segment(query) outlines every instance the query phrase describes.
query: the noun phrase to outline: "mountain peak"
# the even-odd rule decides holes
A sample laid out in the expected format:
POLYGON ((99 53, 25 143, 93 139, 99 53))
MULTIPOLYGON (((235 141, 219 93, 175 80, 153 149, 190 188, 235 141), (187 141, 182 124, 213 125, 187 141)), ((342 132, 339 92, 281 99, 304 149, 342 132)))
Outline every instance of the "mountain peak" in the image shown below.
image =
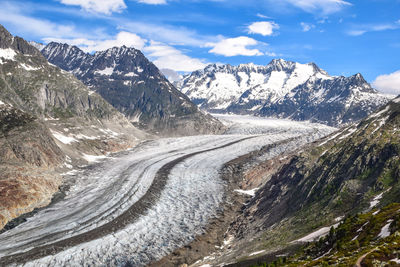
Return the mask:
POLYGON ((297 62, 287 61, 283 59, 274 59, 266 66, 274 70, 279 71, 289 71, 289 70, 294 68, 297 62))
POLYGON ((132 47, 122 46, 116 46, 103 51, 98 51, 93 54, 86 54, 78 48, 74 50, 70 46, 59 50, 57 46, 52 47, 50 43, 42 52, 52 64, 72 73, 86 85, 103 97, 130 120, 144 129, 158 132, 164 134, 173 134, 177 135, 187 133, 191 134, 206 133, 217 131, 223 126, 218 122, 213 120, 198 110, 196 106, 183 94, 177 90, 165 77, 156 66, 152 63, 138 50, 132 47))
POLYGON ((356 73, 358 74, 355 74, 352 76, 351 77, 357 80, 365 82, 365 80, 361 73, 356 73))
POLYGON ((6 49, 4 48, 10 48, 11 45, 13 41, 13 37, 0 23, 0 48, 6 49))
POLYGON ((347 78, 351 81, 351 82, 356 84, 359 85, 363 84, 367 84, 367 83, 363 76, 361 75, 363 74, 358 73, 356 74, 355 74, 347 78))

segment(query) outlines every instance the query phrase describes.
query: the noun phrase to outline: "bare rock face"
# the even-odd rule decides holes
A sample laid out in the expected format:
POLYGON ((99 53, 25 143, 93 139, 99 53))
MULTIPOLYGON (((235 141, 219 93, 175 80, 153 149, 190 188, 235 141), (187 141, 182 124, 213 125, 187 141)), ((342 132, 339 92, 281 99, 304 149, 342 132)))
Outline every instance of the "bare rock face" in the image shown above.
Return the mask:
POLYGON ((47 205, 50 201, 52 196, 58 189, 62 181, 60 176, 55 173, 55 168, 61 165, 64 159, 64 154, 54 141, 50 132, 46 126, 35 117, 11 106, 6 104, 0 104, 0 215, 0 229, 10 220, 17 217, 22 214, 31 211, 35 208, 47 205))
POLYGON ((98 93, 132 122, 143 129, 164 135, 185 135, 213 133, 221 131, 222 125, 219 121, 201 111, 192 103, 188 97, 176 89, 164 76, 153 63, 148 60, 139 50, 123 46, 97 52, 93 55, 85 53, 76 46, 52 42, 42 49, 43 55, 52 63, 73 74, 87 86, 98 93))

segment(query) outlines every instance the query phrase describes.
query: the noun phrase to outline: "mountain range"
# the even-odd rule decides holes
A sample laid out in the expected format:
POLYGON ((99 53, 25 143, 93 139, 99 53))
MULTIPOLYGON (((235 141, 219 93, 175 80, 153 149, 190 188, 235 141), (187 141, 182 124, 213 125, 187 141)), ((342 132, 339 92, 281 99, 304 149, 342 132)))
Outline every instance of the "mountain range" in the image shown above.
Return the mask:
POLYGON ((74 75, 92 90, 99 94, 129 119, 132 123, 145 130, 166 135, 198 134, 205 133, 214 133, 222 130, 222 125, 212 117, 202 112, 190 101, 188 97, 176 89, 165 77, 156 66, 147 59, 139 50, 125 46, 112 48, 92 54, 84 53, 79 47, 52 42, 41 50, 49 62, 74 75))
POLYGON ((357 121, 363 118, 376 109, 389 101, 393 96, 380 94, 365 81, 360 73, 349 77, 337 76, 331 76, 326 72, 313 63, 303 64, 274 58, 266 67, 252 64, 242 64, 238 66, 212 64, 203 69, 187 75, 180 81, 176 83, 177 87, 202 109, 210 112, 221 113, 248 114, 297 120, 304 120, 336 126, 357 121))

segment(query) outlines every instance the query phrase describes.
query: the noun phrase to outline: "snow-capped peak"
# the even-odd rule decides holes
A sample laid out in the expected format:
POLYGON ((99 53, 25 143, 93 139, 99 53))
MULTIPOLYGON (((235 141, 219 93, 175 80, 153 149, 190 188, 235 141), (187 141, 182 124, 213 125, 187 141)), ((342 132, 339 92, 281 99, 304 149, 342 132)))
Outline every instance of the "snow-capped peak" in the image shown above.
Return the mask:
POLYGON ((313 76, 318 76, 318 78, 329 78, 325 71, 321 71, 314 63, 304 64, 298 63, 281 59, 274 59, 267 66, 257 65, 253 63, 241 64, 237 66, 212 64, 183 78, 178 85, 184 93, 188 95, 191 99, 200 104, 200 107, 212 110, 213 111, 224 110, 230 106, 235 105, 245 106, 247 110, 255 111, 259 107, 268 100, 276 100, 288 93, 297 86, 305 82, 313 76))
POLYGON ((349 77, 338 76, 340 77, 331 76, 325 71, 321 69, 313 62, 304 64, 282 59, 273 59, 270 63, 264 66, 250 63, 233 66, 228 64, 220 66, 213 64, 184 77, 176 86, 201 108, 213 112, 230 112, 240 114, 260 114, 270 116, 280 116, 298 119, 314 119, 320 117, 324 119, 319 122, 335 125, 359 119, 375 108, 387 102, 390 98, 380 96, 364 79, 360 73, 349 77), (320 116, 319 112, 325 109, 326 116, 320 116), (308 113, 308 107, 312 107, 313 113, 308 113), (352 115, 343 115, 351 109, 352 115), (320 105, 333 106, 330 108, 325 108, 320 105), (357 107, 361 110, 356 111, 357 107))

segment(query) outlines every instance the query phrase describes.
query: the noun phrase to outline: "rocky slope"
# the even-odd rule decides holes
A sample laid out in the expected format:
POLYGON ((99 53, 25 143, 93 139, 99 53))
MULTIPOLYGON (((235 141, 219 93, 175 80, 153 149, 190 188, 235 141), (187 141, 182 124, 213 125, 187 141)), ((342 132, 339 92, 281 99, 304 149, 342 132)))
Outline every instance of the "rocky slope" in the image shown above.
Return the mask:
MULTIPOLYGON (((317 240, 328 233, 331 226, 337 227, 344 217, 367 212, 373 209, 381 208, 399 200, 400 192, 400 171, 399 167, 400 153, 400 96, 356 125, 345 128, 313 144, 284 161, 284 165, 272 176, 266 175, 267 179, 251 200, 243 208, 243 213, 231 226, 225 238, 231 237, 229 248, 224 248, 212 255, 218 259, 212 263, 240 261, 241 266, 248 266, 261 261, 271 261, 279 254, 292 255, 302 243, 317 240)), ((313 255, 313 260, 328 252, 329 248, 313 255)), ((348 252, 358 256, 363 250, 355 251, 348 248, 348 252)), ((395 230, 390 230, 389 235, 394 234, 395 230)), ((263 173, 258 170, 258 176, 263 173)), ((370 236, 379 231, 373 231, 370 236)))
POLYGON ((219 122, 210 116, 203 113, 183 94, 177 90, 151 62, 138 50, 123 46, 97 52, 93 55, 85 53, 77 47, 53 42, 47 45, 42 51, 43 55, 52 63, 73 74, 80 80, 103 97, 117 109, 128 117, 130 121, 146 130, 157 132, 166 135, 175 135, 211 133, 220 131, 222 126, 219 122))
POLYGON ((34 208, 43 206, 49 203, 54 192, 56 192, 61 182, 61 177, 55 172, 55 168, 63 163, 65 157, 62 151, 56 144, 48 128, 37 118, 0 101, 0 213, 0 229, 10 220, 24 213, 32 211, 34 208))
POLYGON ((373 111, 388 102, 392 96, 381 95, 369 85, 360 74, 349 77, 339 77, 331 76, 313 63, 303 64, 287 61, 280 59, 275 59, 265 66, 260 66, 252 64, 243 64, 238 66, 224 65, 209 65, 203 70, 196 71, 184 77, 181 81, 177 83, 177 87, 202 109, 212 112, 230 112, 238 114, 255 114, 263 116, 286 118, 297 120, 309 120, 335 126, 360 120, 373 111))
POLYGON ((0 227, 8 220, 33 209, 47 204, 62 182, 61 176, 56 174, 73 167, 97 160, 111 152, 131 147, 146 135, 137 129, 119 112, 96 93, 91 91, 72 75, 49 63, 37 49, 21 38, 12 36, 5 28, 0 25, 0 101, 1 116, 0 121, 2 128, 0 161, 2 162, 1 171, 2 192, 1 213, 2 217, 0 227))
MULTIPOLYGON (((99 95, 89 89, 72 75, 49 63, 37 49, 21 38, 12 36, 5 28, 0 27, 0 99, 28 113, 43 119, 54 135, 61 146, 68 145, 74 147, 86 142, 97 143, 100 148, 106 135, 111 139, 124 141, 131 143, 145 135, 140 131, 135 129, 125 117, 108 103, 99 95), (79 143, 77 139, 84 141, 79 143)), ((95 145, 88 144, 87 149, 95 145)))

